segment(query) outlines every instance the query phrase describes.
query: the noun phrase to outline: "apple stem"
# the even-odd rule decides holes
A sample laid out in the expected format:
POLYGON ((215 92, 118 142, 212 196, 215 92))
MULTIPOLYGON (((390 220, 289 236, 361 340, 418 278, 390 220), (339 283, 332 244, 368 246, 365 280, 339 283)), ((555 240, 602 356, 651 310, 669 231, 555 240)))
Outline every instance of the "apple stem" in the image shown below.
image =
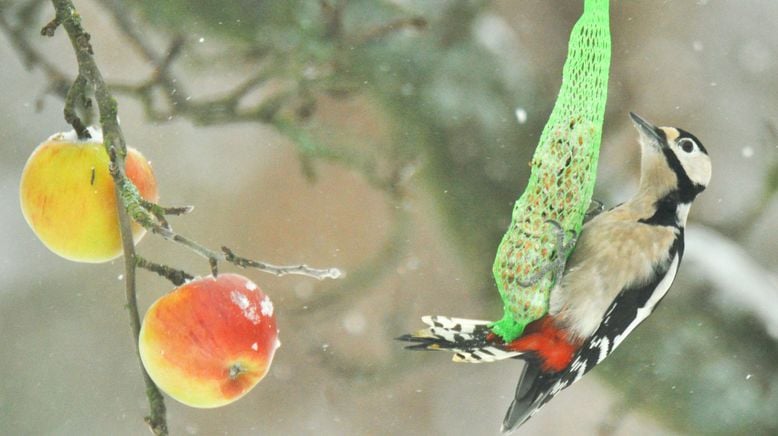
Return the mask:
POLYGON ((81 19, 71 0, 51 0, 57 16, 41 31, 45 35, 52 36, 59 25, 64 27, 69 37, 78 62, 78 75, 67 94, 66 107, 66 118, 73 117, 68 120, 78 132, 74 107, 80 97, 84 102, 87 84, 91 83, 94 88, 104 139, 104 145, 111 160, 110 171, 115 183, 115 191, 124 258, 125 278, 125 292, 133 338, 138 359, 146 387, 146 393, 150 407, 150 414, 145 420, 154 434, 160 436, 168 435, 164 397, 143 367, 138 351, 138 339, 141 326, 136 295, 136 259, 130 219, 125 202, 124 190, 128 182, 125 172, 126 145, 118 121, 118 105, 109 90, 95 61, 89 35, 81 25, 81 19))

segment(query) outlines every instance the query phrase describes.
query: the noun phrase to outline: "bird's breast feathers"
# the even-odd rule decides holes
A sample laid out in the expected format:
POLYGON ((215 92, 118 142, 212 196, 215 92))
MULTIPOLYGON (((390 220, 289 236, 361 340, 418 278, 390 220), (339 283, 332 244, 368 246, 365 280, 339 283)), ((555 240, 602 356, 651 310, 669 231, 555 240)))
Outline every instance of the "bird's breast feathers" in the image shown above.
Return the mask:
POLYGON ((549 312, 578 338, 587 338, 596 331, 611 304, 623 290, 640 287, 663 278, 670 268, 672 248, 676 240, 682 236, 678 228, 667 226, 657 226, 641 223, 618 208, 596 217, 584 227, 561 282, 552 292, 549 312))

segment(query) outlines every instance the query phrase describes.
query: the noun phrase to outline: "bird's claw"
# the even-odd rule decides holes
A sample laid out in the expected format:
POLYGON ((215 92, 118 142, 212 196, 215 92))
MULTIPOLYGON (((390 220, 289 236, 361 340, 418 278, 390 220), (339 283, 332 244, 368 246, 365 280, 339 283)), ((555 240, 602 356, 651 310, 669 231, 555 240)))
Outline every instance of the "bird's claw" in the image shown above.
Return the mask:
POLYGON ((604 204, 600 200, 592 199, 589 207, 585 213, 583 222, 585 223, 600 214, 605 209, 604 204))
POLYGON ((567 254, 575 245, 577 241, 578 235, 575 231, 569 230, 565 230, 556 220, 547 220, 546 223, 552 225, 556 233, 556 246, 554 258, 546 264, 541 267, 539 271, 526 280, 519 280, 518 282, 521 287, 529 287, 534 285, 538 282, 550 272, 552 272, 555 279, 561 276, 565 269, 567 258, 567 254), (569 238, 566 237, 570 234, 569 238))

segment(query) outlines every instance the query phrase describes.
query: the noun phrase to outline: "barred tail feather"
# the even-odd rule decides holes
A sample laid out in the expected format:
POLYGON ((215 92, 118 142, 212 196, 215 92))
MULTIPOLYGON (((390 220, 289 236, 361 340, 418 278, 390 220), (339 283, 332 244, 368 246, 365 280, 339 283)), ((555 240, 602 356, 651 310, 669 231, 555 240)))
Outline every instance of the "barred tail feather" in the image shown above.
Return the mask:
POLYGON ((471 363, 492 362, 505 359, 520 357, 522 353, 505 348, 502 343, 491 339, 490 321, 473 320, 440 316, 423 316, 422 321, 429 326, 413 334, 407 334, 397 338, 399 340, 414 343, 405 347, 412 350, 443 350, 455 353, 452 360, 456 362, 467 362, 471 363))

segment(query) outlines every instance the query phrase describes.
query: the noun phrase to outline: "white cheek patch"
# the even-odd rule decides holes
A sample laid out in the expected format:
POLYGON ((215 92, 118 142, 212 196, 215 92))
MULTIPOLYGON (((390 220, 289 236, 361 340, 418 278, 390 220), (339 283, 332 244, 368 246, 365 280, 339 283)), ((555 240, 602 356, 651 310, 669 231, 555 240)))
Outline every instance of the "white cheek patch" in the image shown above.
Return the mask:
POLYGON ((677 148, 676 153, 687 175, 692 182, 699 185, 707 186, 711 177, 711 165, 709 157, 698 149, 696 149, 691 153, 686 153, 677 148))

